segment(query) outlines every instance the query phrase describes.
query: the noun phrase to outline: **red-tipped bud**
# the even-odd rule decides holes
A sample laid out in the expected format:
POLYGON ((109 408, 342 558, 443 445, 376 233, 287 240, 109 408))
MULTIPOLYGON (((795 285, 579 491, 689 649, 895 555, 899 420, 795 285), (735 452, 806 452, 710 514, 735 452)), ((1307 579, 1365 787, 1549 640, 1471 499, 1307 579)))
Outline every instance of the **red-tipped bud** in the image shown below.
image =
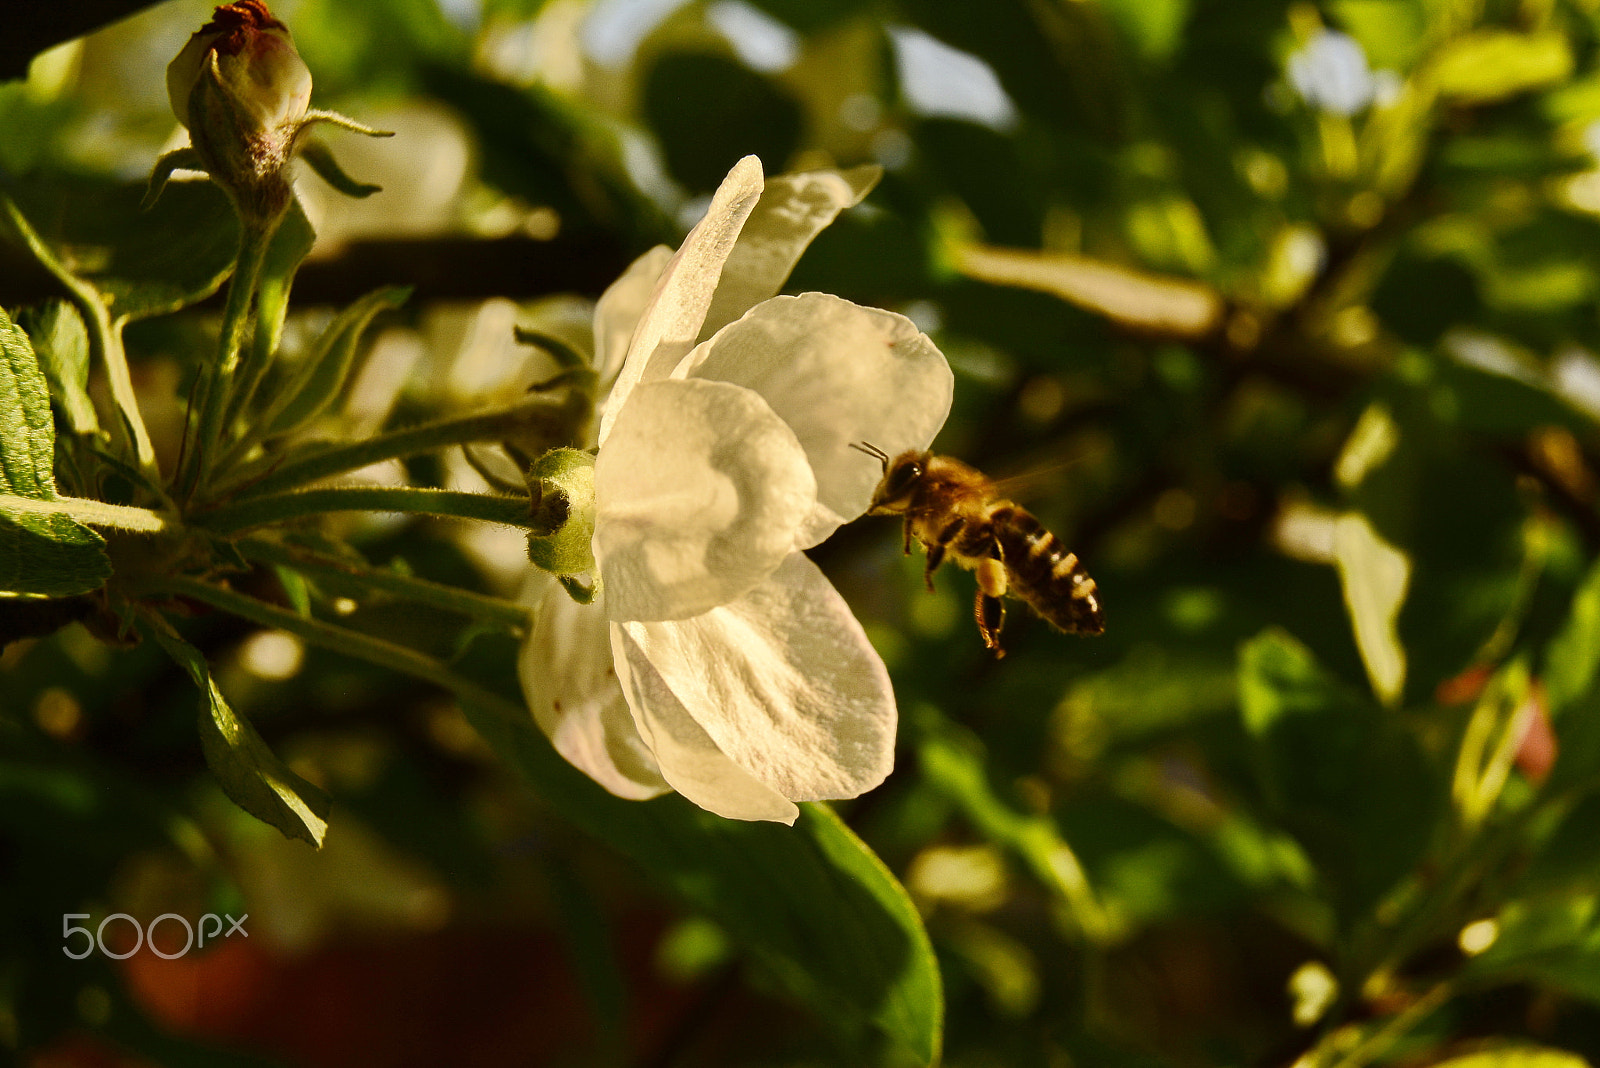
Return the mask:
POLYGON ((206 74, 213 53, 222 84, 232 99, 260 132, 300 123, 308 109, 312 84, 311 73, 298 55, 287 27, 273 16, 261 0, 241 0, 215 9, 213 19, 194 34, 167 69, 167 85, 173 112, 185 126, 193 129, 190 112, 196 86, 206 74))
POLYGON ((233 195, 242 212, 273 215, 287 204, 288 186, 282 174, 307 115, 312 84, 310 71, 299 57, 287 28, 270 13, 263 0, 241 0, 216 8, 212 20, 194 34, 166 70, 169 97, 175 115, 190 130, 192 143, 214 178, 233 195))

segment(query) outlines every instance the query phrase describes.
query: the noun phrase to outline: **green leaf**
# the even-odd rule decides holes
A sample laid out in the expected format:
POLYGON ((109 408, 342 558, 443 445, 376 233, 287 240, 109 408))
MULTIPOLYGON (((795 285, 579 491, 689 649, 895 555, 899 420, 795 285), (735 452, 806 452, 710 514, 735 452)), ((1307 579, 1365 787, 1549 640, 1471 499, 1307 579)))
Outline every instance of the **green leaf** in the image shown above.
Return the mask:
POLYGON ((1334 530, 1334 556, 1355 638, 1373 690, 1384 705, 1397 705, 1405 685, 1406 656, 1398 635, 1397 623, 1411 573, 1410 557, 1382 538, 1364 515, 1350 511, 1337 519, 1334 530))
POLYGON ((410 287, 385 287, 363 296, 343 311, 328 327, 302 360, 288 383, 276 393, 278 398, 260 419, 260 438, 269 438, 288 433, 308 423, 327 408, 341 393, 346 380, 353 368, 360 338, 370 320, 382 310, 396 308, 408 298, 410 287))
POLYGON ((302 840, 319 849, 326 834, 330 800, 322 790, 296 775, 273 753, 250 722, 233 711, 218 688, 201 653, 177 635, 162 618, 150 614, 141 621, 140 631, 154 638, 190 676, 202 693, 199 730, 203 753, 225 794, 245 811, 276 828, 288 838, 302 840))
MULTIPOLYGON (((46 382, 27 335, 0 309, 0 495, 15 495, 35 502, 58 501, 53 475, 55 432, 46 382)), ((112 568, 100 535, 66 515, 13 510, 0 514, 0 592, 64 597, 97 589, 110 576, 112 568)))
POLYGON ((1484 689, 1462 736, 1452 784, 1452 793, 1462 824, 1474 828, 1486 818, 1500 798, 1526 728, 1527 705, 1530 699, 1530 678, 1525 658, 1517 657, 1500 669, 1484 689))
POLYGON ((1188 19, 1191 6, 1189 0, 1103 0, 1101 6, 1125 39, 1132 43, 1135 51, 1146 59, 1163 60, 1171 57, 1181 43, 1184 26, 1188 19))
POLYGON ((1600 663, 1600 563, 1596 563, 1585 578, 1572 602, 1570 614, 1564 626, 1551 640, 1545 650, 1542 678, 1551 713, 1558 713, 1590 689, 1600 663))
POLYGON ((1497 918, 1497 936, 1490 948, 1471 960, 1465 972, 1468 976, 1497 982, 1532 981, 1550 985, 1565 993, 1600 1004, 1600 900, 1592 891, 1530 900, 1514 900, 1503 908, 1497 918))
POLYGON ((1240 651, 1239 683, 1243 724, 1256 743, 1256 775, 1271 816, 1300 843, 1331 890, 1332 903, 1347 920, 1363 914, 1415 864, 1428 844, 1439 796, 1433 771, 1405 726, 1326 674, 1306 647, 1282 631, 1268 630, 1246 643, 1240 651))
POLYGON ((94 434, 99 430, 98 416, 88 392, 89 364, 89 336, 81 315, 70 303, 52 298, 39 306, 19 313, 18 323, 30 337, 42 370, 48 382, 51 398, 66 417, 72 432, 80 434, 94 434))
POLYGON ((70 182, 57 178, 11 189, 18 206, 63 268, 98 291, 114 320, 134 320, 170 313, 213 294, 233 269, 239 241, 237 218, 224 193, 210 181, 171 182, 152 210, 140 211, 143 186, 70 182))
POLYGON ((625 853, 692 906, 705 911, 748 949, 791 993, 854 1035, 868 1022, 896 1040, 923 1063, 932 1064, 940 1057, 944 1001, 937 963, 914 905, 882 863, 825 804, 803 804, 795 826, 726 820, 702 811, 675 795, 643 803, 614 798, 559 757, 527 716, 513 719, 463 701, 468 719, 501 757, 524 773, 548 802, 571 821, 625 853))
POLYGON ((1110 936, 1108 919, 1090 887, 1078 857, 1047 816, 1019 813, 995 794, 975 739, 964 738, 950 725, 928 717, 924 736, 918 747, 924 778, 941 794, 952 800, 984 838, 1013 852, 1041 884, 1066 904, 1075 922, 1090 941, 1101 942, 1110 936))
POLYGON ((1525 34, 1498 30, 1483 30, 1459 38, 1446 45, 1434 59, 1431 69, 1433 84, 1442 98, 1461 104, 1488 104, 1524 92, 1559 83, 1568 77, 1573 67, 1573 59, 1566 37, 1558 32, 1525 34))
POLYGON ((1589 1068, 1589 1062, 1579 1055, 1567 1051, 1540 1047, 1517 1045, 1483 1050, 1433 1064, 1435 1068, 1589 1068))
POLYGON ((1408 70, 1416 59, 1418 50, 1425 37, 1426 21, 1422 5, 1391 0, 1332 0, 1329 6, 1341 27, 1360 43, 1373 69, 1408 70))

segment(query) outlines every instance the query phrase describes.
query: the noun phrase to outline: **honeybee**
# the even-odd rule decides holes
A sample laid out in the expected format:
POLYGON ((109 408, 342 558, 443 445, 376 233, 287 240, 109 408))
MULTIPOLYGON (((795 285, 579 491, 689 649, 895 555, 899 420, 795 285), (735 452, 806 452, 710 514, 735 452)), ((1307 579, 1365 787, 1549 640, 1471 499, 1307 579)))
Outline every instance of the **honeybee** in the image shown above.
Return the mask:
POLYGON ((1074 553, 1069 552, 1028 510, 999 496, 996 485, 979 471, 950 457, 912 450, 891 459, 884 451, 865 442, 850 446, 880 461, 884 476, 875 491, 867 515, 903 515, 905 553, 910 554, 913 537, 926 548, 925 582, 931 592, 934 574, 948 554, 960 566, 975 572, 978 588, 973 612, 985 646, 1003 657, 999 639, 1004 622, 1006 595, 1020 599, 1054 627, 1071 634, 1100 635, 1105 625, 1096 585, 1074 553))

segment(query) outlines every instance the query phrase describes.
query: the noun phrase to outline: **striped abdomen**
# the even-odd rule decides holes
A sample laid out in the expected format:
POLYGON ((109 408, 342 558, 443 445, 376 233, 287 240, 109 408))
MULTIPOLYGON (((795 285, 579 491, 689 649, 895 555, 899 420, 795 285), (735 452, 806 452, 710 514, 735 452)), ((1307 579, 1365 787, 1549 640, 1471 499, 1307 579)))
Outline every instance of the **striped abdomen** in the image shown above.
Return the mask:
POLYGON ((994 540, 1010 580, 1009 594, 1022 600, 1053 625, 1069 633, 1097 635, 1104 631, 1104 622, 1095 584, 1074 553, 1070 552, 1026 510, 1009 502, 1001 502, 990 515, 994 540))

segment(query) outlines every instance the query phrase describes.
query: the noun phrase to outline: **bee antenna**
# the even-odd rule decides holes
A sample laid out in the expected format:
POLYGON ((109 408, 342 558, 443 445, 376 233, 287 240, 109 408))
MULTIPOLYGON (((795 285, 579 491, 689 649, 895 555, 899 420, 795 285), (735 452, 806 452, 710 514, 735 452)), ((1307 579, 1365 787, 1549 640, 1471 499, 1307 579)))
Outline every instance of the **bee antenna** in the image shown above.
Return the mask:
POLYGON ((880 461, 887 472, 889 456, 881 449, 874 445, 864 442, 851 442, 848 447, 855 449, 880 461))

